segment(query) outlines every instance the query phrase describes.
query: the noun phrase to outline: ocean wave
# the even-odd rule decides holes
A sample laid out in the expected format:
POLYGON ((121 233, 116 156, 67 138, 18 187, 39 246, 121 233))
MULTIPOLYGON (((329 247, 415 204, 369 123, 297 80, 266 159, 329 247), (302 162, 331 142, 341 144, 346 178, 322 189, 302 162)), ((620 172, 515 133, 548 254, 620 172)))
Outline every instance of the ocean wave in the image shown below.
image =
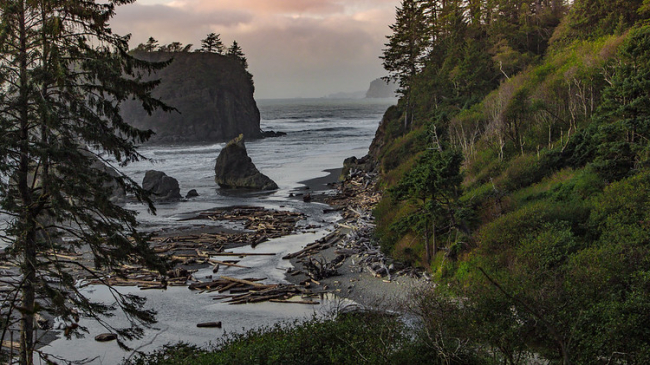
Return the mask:
POLYGON ((213 154, 218 153, 223 149, 223 144, 219 143, 221 144, 192 146, 188 145, 188 146, 171 147, 166 146, 159 149, 153 148, 149 151, 155 156, 175 155, 198 154, 213 154))

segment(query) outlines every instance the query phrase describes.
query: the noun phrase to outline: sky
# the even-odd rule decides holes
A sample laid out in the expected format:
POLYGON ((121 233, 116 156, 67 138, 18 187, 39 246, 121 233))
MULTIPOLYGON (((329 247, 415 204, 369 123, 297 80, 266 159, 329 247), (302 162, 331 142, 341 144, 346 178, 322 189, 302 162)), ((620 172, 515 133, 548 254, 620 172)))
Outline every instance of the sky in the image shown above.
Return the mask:
POLYGON ((132 4, 120 6, 111 22, 112 30, 119 35, 132 34, 130 45, 132 49, 152 36, 162 45, 176 41, 200 47, 200 41, 213 32, 219 34, 227 46, 236 40, 248 59, 249 71, 253 74, 256 90, 255 95, 256 99, 307 97, 320 97, 339 92, 365 91, 372 80, 386 75, 379 58, 390 33, 389 25, 394 23, 395 7, 399 5, 400 0, 143 0, 139 0, 132 4))

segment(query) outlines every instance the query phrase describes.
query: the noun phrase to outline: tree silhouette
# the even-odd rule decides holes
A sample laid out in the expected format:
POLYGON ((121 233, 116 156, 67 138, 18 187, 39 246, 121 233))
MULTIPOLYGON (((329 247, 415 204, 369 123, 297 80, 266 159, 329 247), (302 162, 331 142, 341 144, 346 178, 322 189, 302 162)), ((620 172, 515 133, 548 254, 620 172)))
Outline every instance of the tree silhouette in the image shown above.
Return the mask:
MULTIPOLYGON (((158 81, 141 81, 143 77, 168 64, 139 61, 128 54, 128 38, 113 34, 107 24, 118 6, 129 1, 0 1, 0 84, 0 174, 3 178, 0 188, 0 212, 9 218, 2 239, 8 242, 5 262, 16 266, 20 273, 19 279, 12 282, 9 307, 3 314, 3 340, 9 326, 20 326, 20 365, 32 364, 35 347, 35 315, 48 314, 69 323, 66 334, 71 335, 84 330, 75 320, 79 315, 95 319, 122 339, 132 339, 142 335, 143 327, 155 321, 154 313, 143 308, 144 299, 133 295, 123 295, 109 286, 109 290, 115 299, 113 306, 92 302, 81 293, 71 272, 72 267, 103 281, 102 270, 110 271, 127 262, 163 271, 164 267, 148 245, 146 238, 139 231, 135 213, 115 204, 111 196, 114 190, 121 190, 154 208, 146 192, 134 180, 104 165, 123 165, 142 158, 135 146, 149 138, 153 132, 139 130, 127 124, 120 115, 120 104, 127 99, 138 99, 149 113, 158 108, 171 109, 150 95, 158 81), (106 319, 115 305, 123 310, 130 322, 129 328, 116 328, 106 319), (91 254, 94 268, 82 262, 68 259, 61 253, 83 249, 91 254)), ((157 42, 151 37, 147 45, 151 51, 157 42)))

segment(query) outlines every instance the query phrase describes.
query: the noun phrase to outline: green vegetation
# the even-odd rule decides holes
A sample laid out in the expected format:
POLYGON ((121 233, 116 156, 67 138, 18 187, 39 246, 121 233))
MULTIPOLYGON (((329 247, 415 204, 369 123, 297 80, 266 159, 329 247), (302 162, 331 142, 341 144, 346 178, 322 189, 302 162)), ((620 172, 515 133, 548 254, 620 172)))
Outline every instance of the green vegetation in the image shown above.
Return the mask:
POLYGON ((276 327, 229 338, 219 346, 219 351, 197 355, 191 361, 211 363, 244 357, 252 363, 440 363, 527 364, 534 360, 554 364, 646 364, 650 362, 650 27, 649 1, 563 0, 402 0, 382 58, 390 78, 399 81, 401 100, 387 111, 371 150, 379 166, 384 197, 374 212, 377 219, 377 238, 383 250, 402 261, 428 269, 439 286, 413 294, 409 307, 418 320, 414 327, 404 327, 385 317, 347 318, 276 327), (390 348, 376 342, 390 332, 390 348), (368 333, 366 325, 376 323, 378 329, 368 333))
POLYGON ((280 364, 284 365, 299 364, 327 365, 332 364, 350 365, 365 364, 424 364, 485 364, 471 354, 460 352, 449 362, 444 361, 444 357, 439 355, 436 348, 427 345, 425 333, 414 334, 396 317, 374 312, 365 312, 339 315, 336 319, 313 319, 302 323, 280 324, 271 327, 252 330, 244 334, 232 334, 218 341, 211 351, 181 344, 169 347, 148 355, 141 355, 127 362, 126 365, 219 365, 280 364))
POLYGON ((384 197, 376 209, 377 234, 382 250, 405 262, 428 268, 438 285, 436 289, 414 293, 409 306, 419 320, 415 326, 406 328, 386 317, 347 318, 271 328, 227 339, 215 353, 195 355, 191 363, 249 362, 258 363, 444 363, 527 364, 534 359, 553 364, 646 364, 650 362, 650 25, 649 1, 563 0, 402 0, 382 58, 390 78, 399 81, 401 100, 387 111, 371 148, 379 166, 384 197))
MULTIPOLYGON (((378 219, 377 236, 385 252, 429 269, 446 290, 422 295, 418 300, 429 311, 441 303, 454 303, 446 316, 431 315, 424 323, 451 338, 462 338, 470 345, 490 347, 503 364, 522 364, 533 354, 557 364, 591 364, 598 363, 639 364, 650 362, 650 285, 650 231, 648 226, 650 109, 650 27, 646 25, 649 14, 647 1, 577 0, 571 3, 562 1, 411 1, 403 1, 402 8, 416 7, 431 26, 417 31, 431 35, 418 73, 401 76, 408 92, 395 109, 388 111, 380 128, 383 149, 376 152, 382 171, 382 184, 389 192, 374 213, 378 219), (437 130, 445 149, 462 151, 463 167, 442 183, 435 164, 422 165, 432 142, 418 136, 437 130), (430 208, 438 186, 456 186, 459 176, 463 177, 452 205, 455 215, 430 208), (432 260, 424 248, 434 236, 441 248, 432 260), (413 122, 403 123, 407 115, 413 122)), ((392 40, 410 38, 406 34, 390 36, 384 56, 391 59, 398 49, 392 40)))

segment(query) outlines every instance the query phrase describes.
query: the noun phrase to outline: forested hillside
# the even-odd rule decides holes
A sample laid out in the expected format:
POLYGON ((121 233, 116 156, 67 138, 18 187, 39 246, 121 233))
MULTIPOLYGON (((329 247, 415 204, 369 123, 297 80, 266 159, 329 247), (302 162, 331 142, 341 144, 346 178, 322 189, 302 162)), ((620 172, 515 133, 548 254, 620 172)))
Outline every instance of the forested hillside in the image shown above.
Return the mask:
POLYGON ((650 80, 650 4, 649 0, 402 0, 382 58, 391 78, 399 81, 401 100, 385 116, 370 151, 378 161, 384 198, 375 212, 378 222, 378 237, 383 250, 402 260, 429 269, 439 286, 418 300, 428 320, 430 334, 442 354, 452 360, 465 350, 483 351, 508 364, 527 362, 533 355, 560 363, 611 363, 650 364, 650 80))

